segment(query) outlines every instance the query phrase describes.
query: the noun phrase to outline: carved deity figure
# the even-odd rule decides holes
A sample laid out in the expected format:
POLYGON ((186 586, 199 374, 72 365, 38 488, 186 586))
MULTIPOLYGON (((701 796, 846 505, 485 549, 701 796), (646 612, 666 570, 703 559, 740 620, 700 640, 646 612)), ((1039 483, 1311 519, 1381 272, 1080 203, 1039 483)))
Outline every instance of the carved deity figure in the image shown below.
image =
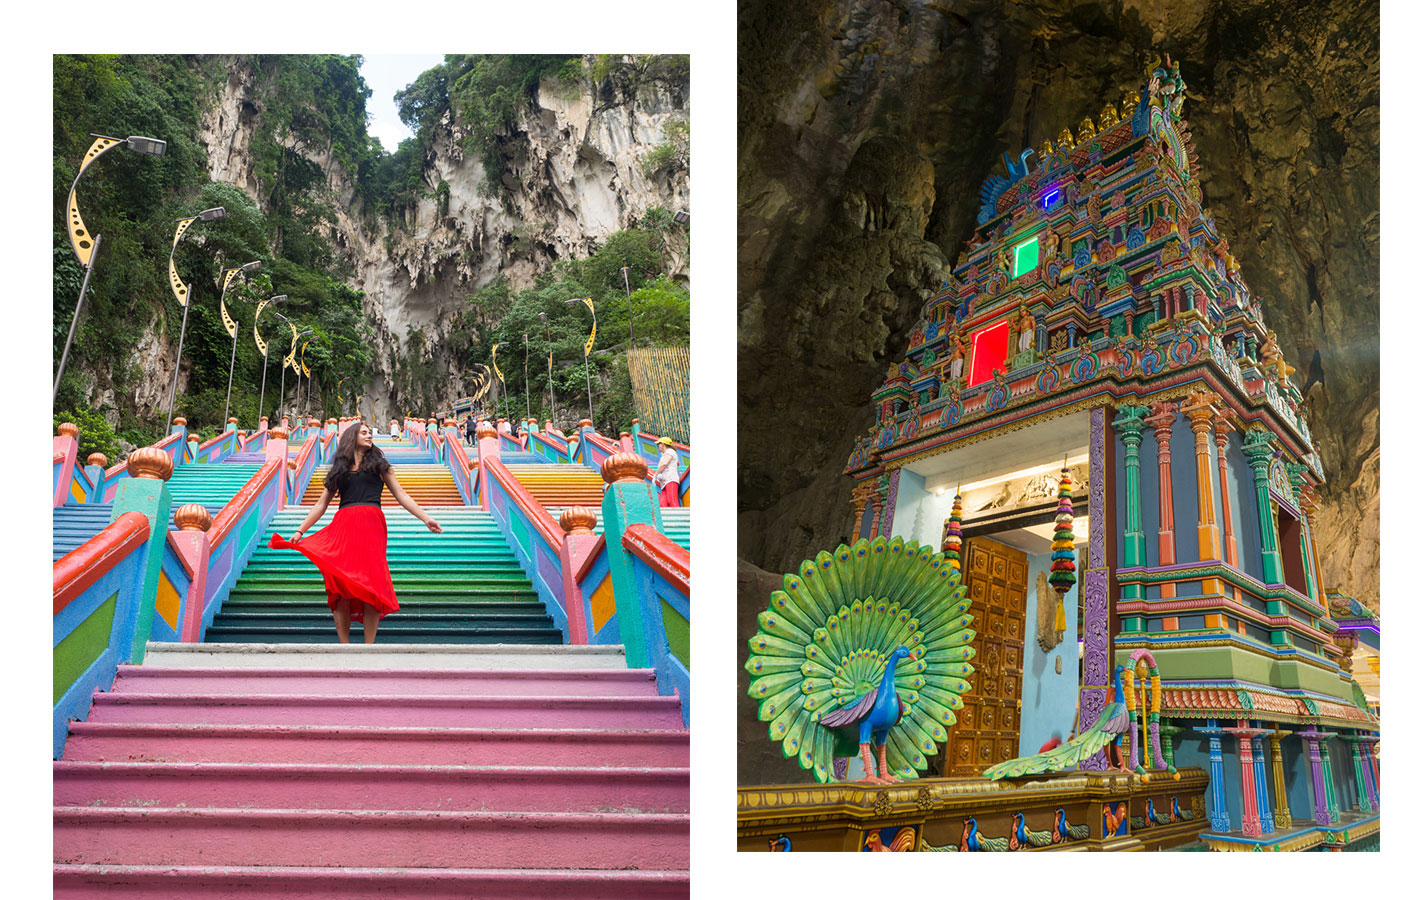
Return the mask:
POLYGON ((1295 369, 1284 362, 1283 356, 1274 331, 1270 329, 1260 347, 1261 359, 1265 366, 1272 368, 1281 386, 1288 386, 1288 376, 1294 373, 1295 369))
POLYGON ((1034 349, 1036 319, 1025 306, 1020 311, 1017 321, 1018 342, 1017 347, 1019 353, 1028 353, 1034 349))
POLYGON ((950 372, 951 381, 962 378, 964 361, 966 351, 964 342, 960 334, 956 333, 950 336, 951 351, 949 356, 950 372))

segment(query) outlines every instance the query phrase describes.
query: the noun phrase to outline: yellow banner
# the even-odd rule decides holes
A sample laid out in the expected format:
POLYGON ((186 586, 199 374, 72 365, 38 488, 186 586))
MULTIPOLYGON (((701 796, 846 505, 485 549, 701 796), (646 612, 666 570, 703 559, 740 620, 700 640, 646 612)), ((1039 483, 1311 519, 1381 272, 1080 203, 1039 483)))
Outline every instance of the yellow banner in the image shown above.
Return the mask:
MULTIPOLYGON (((175 267, 174 257, 170 253, 169 264, 169 273, 170 283, 175 296, 181 306, 185 307, 189 298, 189 288, 180 278, 175 267)), ((172 248, 174 253, 177 245, 183 235, 198 218, 194 216, 180 219, 173 240, 172 248)))
POLYGON ((267 300, 262 300, 258 305, 253 322, 253 331, 256 344, 262 356, 266 357, 268 348, 259 331, 259 317, 263 309, 271 301, 267 300))

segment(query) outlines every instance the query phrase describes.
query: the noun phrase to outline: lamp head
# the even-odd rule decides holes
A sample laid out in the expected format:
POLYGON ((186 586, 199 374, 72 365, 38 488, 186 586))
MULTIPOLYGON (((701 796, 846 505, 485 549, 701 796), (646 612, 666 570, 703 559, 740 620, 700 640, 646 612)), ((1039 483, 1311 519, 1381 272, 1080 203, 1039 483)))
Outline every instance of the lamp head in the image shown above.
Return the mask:
POLYGON ((198 213, 196 217, 198 221, 205 222, 211 221, 223 218, 226 212, 223 206, 204 210, 198 213))
MULTIPOLYGON (((276 303, 281 302, 288 299, 288 295, 277 295, 270 298, 267 302, 270 303, 276 303)), ((278 313, 275 315, 279 315, 278 313)), ((280 318, 284 318, 283 316, 280 318)))
POLYGON ((690 221, 690 214, 686 211, 681 210, 674 213, 673 220, 676 224, 684 225, 688 225, 690 221))
POLYGON ((145 155, 164 156, 167 145, 165 141, 141 136, 129 136, 125 142, 128 148, 134 152, 145 155))
POLYGON ((239 271, 249 271, 261 268, 261 264, 259 260, 246 263, 239 267, 239 271))
POLYGON ((547 314, 543 312, 538 314, 540 319, 543 323, 547 323, 547 314))

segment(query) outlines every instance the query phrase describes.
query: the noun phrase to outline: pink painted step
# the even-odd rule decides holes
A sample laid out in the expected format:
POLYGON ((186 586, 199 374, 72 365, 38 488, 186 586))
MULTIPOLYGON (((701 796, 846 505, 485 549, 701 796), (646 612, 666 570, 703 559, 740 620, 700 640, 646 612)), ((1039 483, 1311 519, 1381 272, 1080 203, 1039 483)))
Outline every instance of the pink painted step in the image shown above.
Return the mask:
POLYGON ((687 812, 689 800, 688 768, 506 767, 439 766, 188 763, 99 763, 66 761, 54 762, 54 806, 116 807, 357 809, 514 811, 519 812, 589 812, 626 809, 648 812, 687 812))
POLYGON ((520 728, 670 728, 682 725, 677 697, 562 698, 557 696, 486 697, 397 695, 375 696, 329 694, 296 695, 278 694, 197 694, 175 695, 115 691, 95 694, 88 721, 236 724, 399 725, 414 726, 435 723, 443 727, 520 728))
POLYGON ((317 694, 503 696, 657 696, 653 670, 586 669, 582 670, 378 670, 266 668, 233 668, 120 665, 113 691, 121 693, 268 694, 274 693, 317 694))
POLYGON ((361 900, 416 897, 420 900, 529 900, 552 897, 562 900, 681 900, 689 895, 689 875, 683 871, 586 871, 530 869, 468 869, 267 867, 173 866, 85 866, 55 865, 54 896, 58 900, 82 900, 97 896, 119 900, 229 900, 361 900))
POLYGON ((689 762, 689 732, 681 730, 622 731, 590 729, 528 729, 524 730, 358 726, 223 725, 89 722, 72 722, 64 759, 74 761, 139 761, 329 763, 349 764, 400 763, 411 765, 498 765, 518 760, 544 765, 587 765, 637 767, 683 767, 689 762))
POLYGON ((689 860, 688 816, 631 814, 431 812, 268 810, 99 809, 83 807, 57 807, 54 811, 54 861, 59 864, 184 865, 200 860, 206 866, 325 866, 473 868, 687 869, 689 860))

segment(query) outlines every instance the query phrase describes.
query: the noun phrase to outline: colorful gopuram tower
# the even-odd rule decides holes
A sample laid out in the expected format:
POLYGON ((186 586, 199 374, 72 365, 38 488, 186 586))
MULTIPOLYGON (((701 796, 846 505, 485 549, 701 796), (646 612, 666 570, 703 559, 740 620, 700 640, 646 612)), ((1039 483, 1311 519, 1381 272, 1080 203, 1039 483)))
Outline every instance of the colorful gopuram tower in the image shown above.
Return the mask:
MULTIPOLYGON (((1377 719, 1344 661, 1353 650, 1334 618, 1377 632, 1355 601, 1332 613, 1312 529, 1324 475, 1292 371, 1204 202, 1199 168, 1182 113, 1186 86, 1170 58, 1151 64, 1138 88, 1035 150, 1027 149, 983 185, 976 231, 872 399, 877 420, 850 455, 857 537, 900 536, 941 548, 951 511, 963 510, 963 571, 976 621, 977 675, 937 768, 942 775, 968 775, 1086 729, 1098 719, 1115 666, 1146 650, 1157 662, 1162 755, 1175 764, 1209 771, 1206 844, 1213 849, 1350 849, 1378 831, 1377 719), (1070 468, 1077 583, 1061 602, 1048 582, 1060 474, 1070 468)), ((1102 753, 1084 767, 1107 767, 1102 753)))

